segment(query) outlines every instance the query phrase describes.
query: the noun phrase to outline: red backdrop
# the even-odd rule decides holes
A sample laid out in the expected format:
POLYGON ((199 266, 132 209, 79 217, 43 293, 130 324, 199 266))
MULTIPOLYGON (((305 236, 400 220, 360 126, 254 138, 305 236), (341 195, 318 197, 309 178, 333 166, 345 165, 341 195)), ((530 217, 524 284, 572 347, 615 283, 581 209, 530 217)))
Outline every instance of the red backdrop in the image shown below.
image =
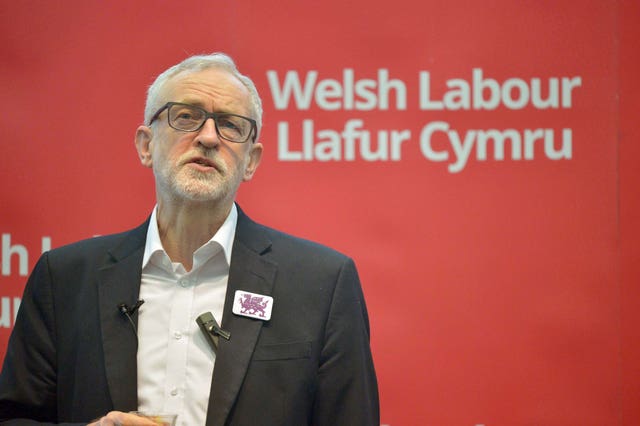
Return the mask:
POLYGON ((456 426, 539 425, 640 425, 639 263, 638 146, 638 50, 640 7, 632 1, 489 1, 303 2, 284 0, 257 2, 167 2, 135 1, 3 2, 1 9, 2 91, 0 161, 2 268, 0 279, 0 359, 3 355, 27 274, 43 248, 134 227, 148 215, 154 203, 152 174, 138 164, 133 145, 134 128, 141 122, 146 87, 161 70, 191 54, 224 50, 235 58, 241 70, 254 79, 263 97, 265 158, 255 179, 240 190, 239 203, 255 220, 332 246, 354 257, 359 267, 371 317, 373 350, 379 378, 383 424, 456 426))

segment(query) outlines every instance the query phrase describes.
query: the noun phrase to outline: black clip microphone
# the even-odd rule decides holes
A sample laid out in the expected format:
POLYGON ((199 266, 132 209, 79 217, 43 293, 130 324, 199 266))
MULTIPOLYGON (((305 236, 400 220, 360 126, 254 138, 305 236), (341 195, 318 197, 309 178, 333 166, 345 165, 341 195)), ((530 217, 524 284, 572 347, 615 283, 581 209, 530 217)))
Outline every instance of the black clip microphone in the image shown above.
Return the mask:
POLYGON ((217 352, 218 345, 219 341, 219 336, 225 338, 223 339, 229 340, 231 335, 230 332, 221 329, 211 312, 205 312, 195 319, 197 323, 204 335, 206 340, 208 341, 214 352, 218 353, 217 352))
POLYGON ((145 301, 143 299, 139 299, 132 307, 130 307, 124 303, 117 304, 117 307, 120 313, 126 316, 133 328, 137 339, 137 328, 131 316, 131 315, 135 313, 145 301))
POLYGON ((123 314, 127 315, 127 316, 131 315, 136 312, 145 301, 143 299, 139 299, 132 307, 130 307, 124 303, 120 303, 118 306, 119 311, 123 314))

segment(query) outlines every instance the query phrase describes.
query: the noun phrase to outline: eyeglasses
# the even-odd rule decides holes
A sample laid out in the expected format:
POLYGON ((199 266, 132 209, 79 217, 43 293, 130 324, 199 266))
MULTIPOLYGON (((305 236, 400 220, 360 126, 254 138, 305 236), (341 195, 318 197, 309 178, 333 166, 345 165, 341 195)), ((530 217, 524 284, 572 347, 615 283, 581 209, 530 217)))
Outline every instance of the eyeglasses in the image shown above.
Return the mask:
POLYGON ((169 127, 176 130, 188 132, 195 132, 201 129, 209 118, 214 119, 216 132, 219 137, 228 141, 238 143, 244 143, 252 137, 255 143, 256 127, 256 121, 250 118, 235 114, 220 112, 209 112, 199 107, 188 104, 173 102, 168 102, 155 113, 149 121, 150 126, 166 108, 169 127))

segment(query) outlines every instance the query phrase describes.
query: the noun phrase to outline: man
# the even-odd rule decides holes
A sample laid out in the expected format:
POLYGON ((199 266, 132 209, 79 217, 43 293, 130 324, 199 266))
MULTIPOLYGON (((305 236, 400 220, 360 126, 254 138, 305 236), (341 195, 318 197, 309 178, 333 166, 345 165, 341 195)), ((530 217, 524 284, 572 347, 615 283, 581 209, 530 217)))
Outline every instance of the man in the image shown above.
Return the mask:
POLYGON ((261 102, 253 82, 238 72, 231 58, 223 54, 192 57, 162 73, 149 89, 145 111, 145 123, 136 130, 135 143, 141 164, 154 170, 157 204, 148 221, 132 231, 84 241, 44 253, 29 278, 0 377, 0 418, 11 424, 54 423, 59 422, 108 425, 154 424, 131 411, 177 414, 179 425, 379 425, 377 385, 369 345, 368 316, 353 260, 324 247, 280 233, 251 221, 234 202, 240 182, 251 180, 261 160, 263 145, 257 141, 261 125, 261 102), (207 312, 221 325, 209 321, 200 329, 195 319, 207 312))

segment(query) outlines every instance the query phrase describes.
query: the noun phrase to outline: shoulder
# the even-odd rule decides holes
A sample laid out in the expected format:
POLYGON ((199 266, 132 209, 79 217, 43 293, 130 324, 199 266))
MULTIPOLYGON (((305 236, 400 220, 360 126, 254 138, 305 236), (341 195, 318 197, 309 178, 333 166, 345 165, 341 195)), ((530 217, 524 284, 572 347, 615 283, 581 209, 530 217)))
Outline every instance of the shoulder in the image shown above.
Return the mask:
POLYGON ((239 209, 238 225, 236 235, 237 240, 269 258, 275 258, 281 261, 303 262, 317 264, 337 264, 352 263, 351 258, 344 254, 326 245, 293 235, 253 221, 239 209))
POLYGON ((343 261, 349 258, 348 256, 332 248, 317 242, 299 237, 265 226, 265 231, 270 237, 274 245, 274 249, 281 250, 290 251, 298 253, 303 253, 315 256, 327 257, 343 261))
POLYGON ((89 238, 55 248, 44 254, 48 261, 54 263, 74 263, 80 260, 92 260, 97 262, 101 262, 110 257, 120 257, 144 247, 148 225, 148 220, 141 225, 133 229, 119 233, 89 238))

